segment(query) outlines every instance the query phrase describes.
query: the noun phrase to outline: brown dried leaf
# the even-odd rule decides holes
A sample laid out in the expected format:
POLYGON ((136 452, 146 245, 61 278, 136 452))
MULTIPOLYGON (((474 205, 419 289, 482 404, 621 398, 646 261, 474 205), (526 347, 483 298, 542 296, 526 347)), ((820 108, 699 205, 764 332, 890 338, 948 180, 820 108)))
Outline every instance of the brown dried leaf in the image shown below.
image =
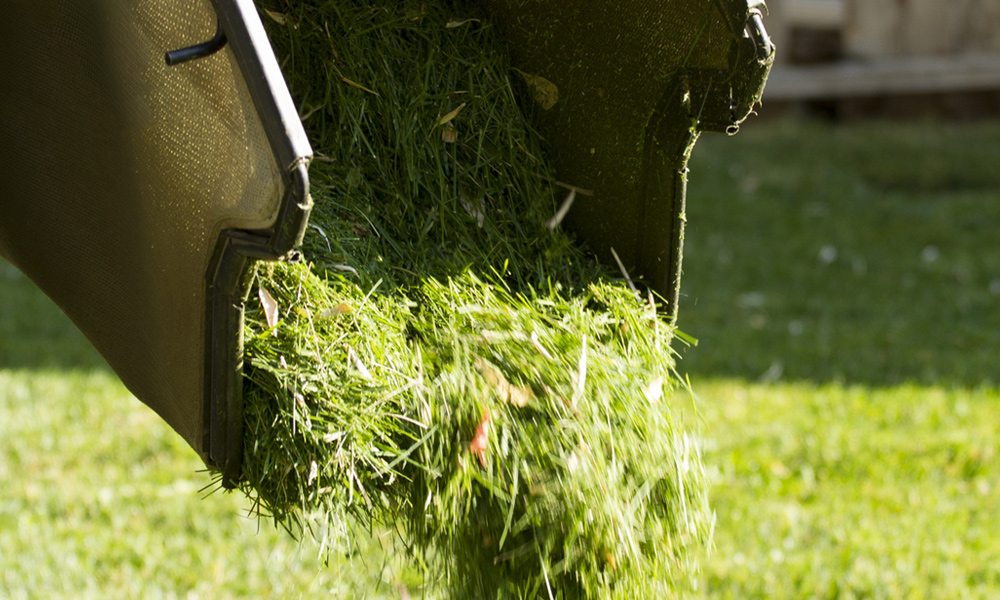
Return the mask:
POLYGON ((508 388, 509 390, 508 401, 512 404, 520 408, 525 406, 534 399, 534 395, 531 389, 512 385, 508 388))
POLYGON ((465 107, 467 103, 463 102, 456 108, 440 118, 436 124, 438 126, 444 125, 448 123, 458 116, 458 115, 465 107))
POLYGON ((506 381, 502 374, 493 366, 481 358, 477 357, 474 362, 474 366, 486 380, 488 384, 494 387, 498 387, 502 384, 507 385, 506 381))
POLYGON ((442 129, 442 140, 446 143, 456 143, 457 141, 458 134, 457 130, 452 124, 448 123, 442 129))
POLYGON ((277 302, 264 286, 259 287, 258 295, 265 314, 265 318, 273 336, 277 336, 276 328, 279 318, 279 311, 277 302))
POLYGON ((520 408, 525 406, 535 398, 533 391, 529 388, 525 388, 513 385, 509 383, 500 371, 484 360, 477 357, 474 362, 474 366, 480 373, 489 385, 493 387, 502 402, 508 402, 520 408))
POLYGON ((558 88, 555 84, 543 77, 531 74, 515 69, 519 73, 526 84, 534 100, 545 110, 552 109, 559 99, 559 93, 558 88))
POLYGON ((320 315, 322 317, 329 317, 338 316, 343 314, 347 314, 351 313, 353 309, 349 304, 345 303, 340 303, 335 306, 322 312, 320 315))
POLYGON ((285 25, 287 21, 286 16, 282 13, 266 9, 263 11, 273 20, 277 23, 281 25, 285 25))
POLYGON ((456 28, 471 22, 479 22, 479 19, 473 18, 461 20, 455 20, 449 21, 446 25, 446 29, 456 28))

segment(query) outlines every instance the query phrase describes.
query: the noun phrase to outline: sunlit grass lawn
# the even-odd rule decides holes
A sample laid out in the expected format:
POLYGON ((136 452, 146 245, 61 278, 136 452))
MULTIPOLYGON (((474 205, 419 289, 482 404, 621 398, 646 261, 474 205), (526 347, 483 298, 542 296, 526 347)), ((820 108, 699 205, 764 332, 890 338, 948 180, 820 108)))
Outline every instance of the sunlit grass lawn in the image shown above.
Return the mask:
MULTIPOLYGON (((681 327, 701 342, 683 353, 682 369, 692 378, 700 414, 693 417, 714 482, 712 497, 717 516, 714 551, 706 559, 694 598, 1000 598, 1000 394, 996 366, 1000 342, 1000 124, 860 124, 837 128, 794 122, 752 123, 737 138, 704 137, 692 163, 681 327)), ((0 598, 279 597, 397 597, 398 565, 385 566, 375 550, 320 568, 313 549, 247 516, 247 503, 234 495, 198 493, 209 481, 193 451, 124 389, 73 327, 16 270, 0 264, 0 598)))
POLYGON ((699 583, 704 596, 739 598, 1000 598, 1000 376, 1000 126, 994 122, 946 125, 861 123, 838 127, 791 121, 750 127, 734 139, 703 138, 693 158, 681 326, 701 342, 685 353, 684 365, 702 402, 706 462, 715 473, 716 546, 699 583))
POLYGON ((706 456, 714 476, 713 504, 717 514, 716 546, 699 584, 704 596, 736 598, 1000 598, 1000 474, 997 449, 1000 395, 995 388, 961 390, 932 386, 903 385, 885 388, 804 382, 765 384, 710 379, 700 385, 707 431, 706 456))

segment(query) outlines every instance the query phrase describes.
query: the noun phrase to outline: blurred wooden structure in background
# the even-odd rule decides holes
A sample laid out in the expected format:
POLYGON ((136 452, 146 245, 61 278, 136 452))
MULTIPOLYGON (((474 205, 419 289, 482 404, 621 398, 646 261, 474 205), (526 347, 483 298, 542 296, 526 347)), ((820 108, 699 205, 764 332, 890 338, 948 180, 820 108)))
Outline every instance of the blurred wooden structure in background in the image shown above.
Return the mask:
POLYGON ((765 102, 839 102, 838 107, 871 105, 873 101, 884 102, 888 98, 948 97, 953 105, 958 96, 966 96, 980 113, 987 104, 987 112, 1000 112, 1000 0, 768 0, 769 12, 765 23, 778 49, 777 60, 764 95, 765 102))

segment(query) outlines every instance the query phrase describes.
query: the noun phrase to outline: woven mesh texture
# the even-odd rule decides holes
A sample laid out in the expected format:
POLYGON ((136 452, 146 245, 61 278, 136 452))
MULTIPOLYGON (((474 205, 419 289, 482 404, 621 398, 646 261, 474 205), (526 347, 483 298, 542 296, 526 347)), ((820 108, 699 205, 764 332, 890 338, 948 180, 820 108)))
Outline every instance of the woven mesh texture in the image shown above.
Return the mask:
POLYGON ((227 48, 210 57, 167 68, 163 52, 205 41, 215 33, 216 17, 209 0, 10 0, 0 27, 0 215, 0 253, 24 272, 64 310, 103 355, 129 389, 200 451, 205 387, 205 351, 206 271, 219 231, 225 227, 263 228, 274 221, 282 192, 279 171, 235 60, 227 48))

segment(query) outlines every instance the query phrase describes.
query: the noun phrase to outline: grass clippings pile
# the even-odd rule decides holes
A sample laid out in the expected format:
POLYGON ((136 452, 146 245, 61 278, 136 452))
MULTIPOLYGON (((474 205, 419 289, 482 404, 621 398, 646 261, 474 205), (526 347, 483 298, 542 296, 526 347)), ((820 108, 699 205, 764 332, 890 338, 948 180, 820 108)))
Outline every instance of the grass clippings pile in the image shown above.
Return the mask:
POLYGON ((260 265, 247 311, 244 491, 283 527, 315 536, 327 551, 349 544, 354 527, 396 531, 402 544, 426 567, 427 580, 465 598, 567 598, 654 597, 694 570, 690 551, 705 544, 710 524, 700 457, 672 417, 671 391, 677 386, 670 343, 675 333, 650 297, 635 293, 619 273, 605 270, 566 234, 546 227, 566 192, 544 164, 542 143, 526 121, 517 99, 519 82, 492 27, 477 13, 449 2, 318 0, 264 6, 273 42, 317 153, 311 172, 316 203, 301 263, 260 265))

